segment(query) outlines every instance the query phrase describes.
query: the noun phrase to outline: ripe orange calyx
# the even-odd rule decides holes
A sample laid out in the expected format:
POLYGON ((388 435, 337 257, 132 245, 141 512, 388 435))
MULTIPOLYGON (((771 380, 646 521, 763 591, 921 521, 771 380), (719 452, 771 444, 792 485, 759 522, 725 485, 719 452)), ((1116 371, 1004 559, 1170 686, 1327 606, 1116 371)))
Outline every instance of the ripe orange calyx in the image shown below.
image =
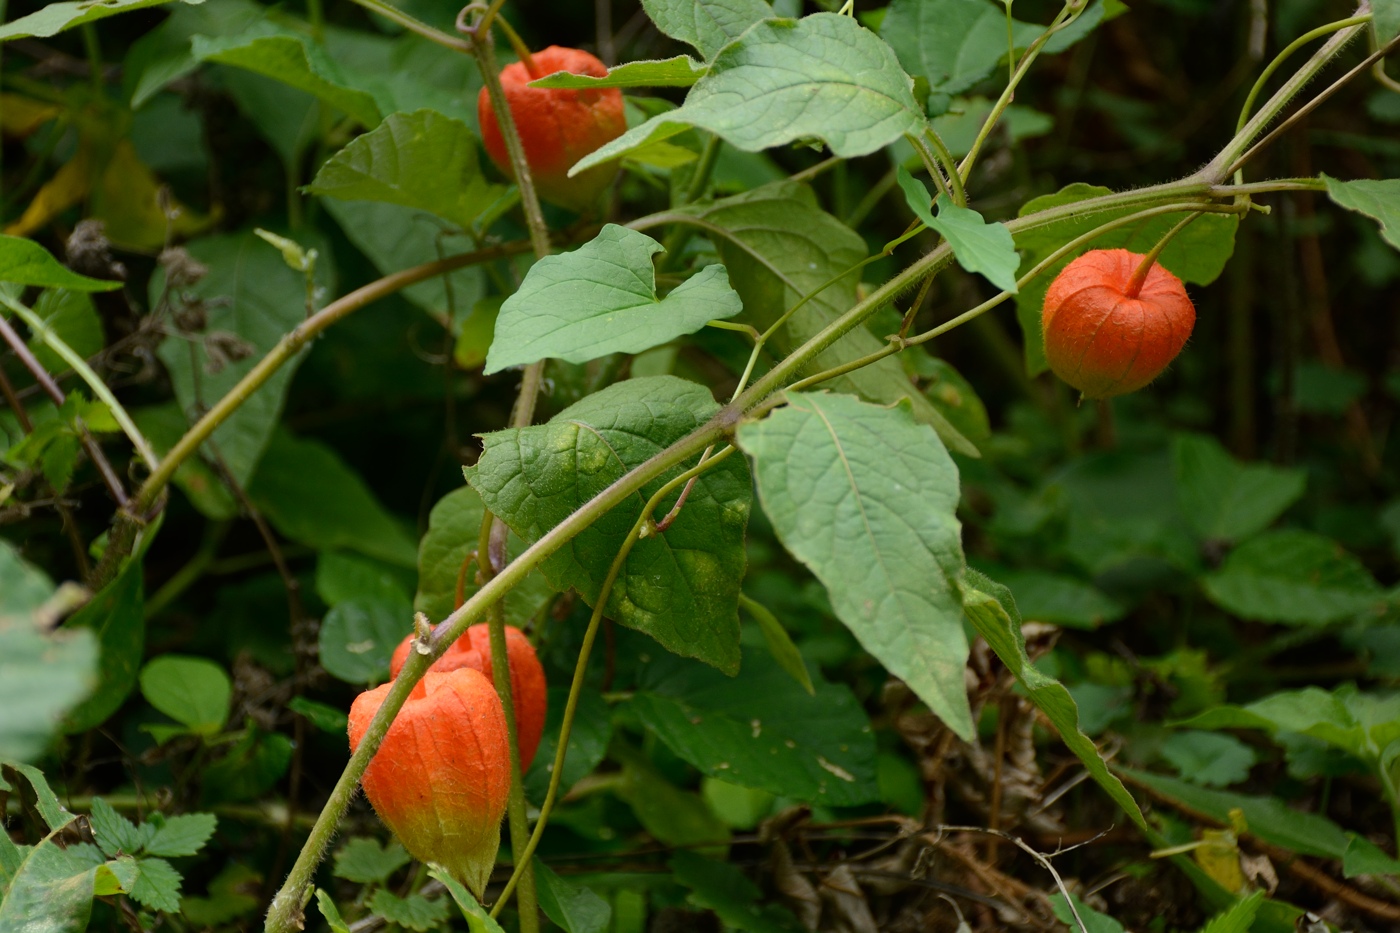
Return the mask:
POLYGON ((1081 391, 1086 398, 1105 398, 1135 391, 1155 379, 1182 350, 1195 324, 1195 309, 1180 279, 1154 262, 1140 284, 1133 279, 1145 256, 1122 249, 1100 249, 1087 252, 1066 266, 1048 288, 1041 315, 1046 357, 1051 370, 1062 380, 1081 391))
MULTIPOLYGON (((441 673, 430 670, 410 694, 362 777, 362 787, 378 814, 417 859, 439 863, 480 898, 494 865, 499 844, 499 830, 512 782, 506 722, 500 701, 489 681, 476 670, 459 669, 441 673)), ((348 734, 353 753, 393 684, 386 684, 358 695, 349 713, 348 734)))
MULTIPOLYGON (((524 61, 505 66, 499 77, 524 148, 526 159, 540 197, 575 211, 590 206, 611 182, 619 167, 616 162, 598 166, 569 179, 567 172, 577 161, 627 131, 622 94, 618 88, 570 90, 528 87, 529 82, 561 71, 604 78, 608 68, 594 56, 579 49, 551 46, 531 56, 532 71, 524 61)), ((478 96, 478 115, 483 144, 492 161, 506 176, 515 177, 488 91, 483 87, 478 96)))
MULTIPOLYGON (((543 734, 547 708, 547 687, 544 671, 530 642, 521 630, 512 626, 506 626, 507 654, 512 686, 511 692, 517 724, 517 736, 520 750, 522 770, 528 770, 543 734)), ((433 672, 442 672, 468 667, 481 673, 493 684, 492 657, 488 624, 480 623, 470 627, 429 669, 433 672)), ((413 636, 409 636, 398 645, 391 659, 391 677, 397 677, 412 648, 413 636)))

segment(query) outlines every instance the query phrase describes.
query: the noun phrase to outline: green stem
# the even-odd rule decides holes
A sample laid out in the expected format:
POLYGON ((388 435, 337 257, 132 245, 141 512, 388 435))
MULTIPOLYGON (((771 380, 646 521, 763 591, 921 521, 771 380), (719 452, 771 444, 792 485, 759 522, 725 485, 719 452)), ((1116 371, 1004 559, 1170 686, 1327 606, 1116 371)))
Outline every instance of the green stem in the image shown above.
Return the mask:
POLYGON ((95 100, 100 103, 105 95, 103 76, 103 66, 98 34, 95 24, 89 22, 81 24, 81 32, 90 70, 90 81, 95 100))
MULTIPOLYGON (((929 145, 918 135, 911 133, 906 133, 905 138, 915 150, 926 171, 934 183, 939 194, 952 198, 951 190, 945 177, 939 160, 929 145)), ((950 176, 957 176, 956 164, 949 173, 950 176)))
POLYGON ((445 47, 459 52, 472 53, 472 43, 441 31, 381 0, 351 0, 355 3, 401 26, 407 30, 445 47))
POLYGON ((200 549, 146 601, 143 608, 144 619, 150 620, 201 578, 213 563, 220 545, 230 527, 229 521, 215 521, 208 524, 200 549))
POLYGON ((951 191, 951 198, 957 206, 965 207, 967 203, 967 198, 962 178, 958 169, 956 159, 938 133, 934 131, 931 125, 926 128, 923 137, 932 148, 940 163, 946 170, 951 191))
MULTIPOLYGON (((684 196, 683 204, 688 204, 698 200, 707 187, 723 142, 719 135, 712 135, 705 145, 684 196)), ((658 272, 672 271, 680 266, 685 248, 692 235, 692 231, 687 227, 679 225, 670 229, 663 243, 664 254, 658 264, 658 272)))
POLYGON ((1163 235, 1139 263, 1125 290, 1126 297, 1136 299, 1139 295, 1147 277, 1161 253, 1174 237, 1203 213, 1198 211, 1190 214, 1177 223, 1163 235))

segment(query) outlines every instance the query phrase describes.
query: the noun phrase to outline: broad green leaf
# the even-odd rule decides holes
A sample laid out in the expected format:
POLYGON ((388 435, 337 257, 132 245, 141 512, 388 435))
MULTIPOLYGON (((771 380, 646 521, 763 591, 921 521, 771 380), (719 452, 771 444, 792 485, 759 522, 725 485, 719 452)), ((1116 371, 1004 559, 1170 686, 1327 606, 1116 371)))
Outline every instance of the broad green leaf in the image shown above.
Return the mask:
POLYGON ((9 543, 0 539, 0 760, 24 762, 39 758, 66 712, 91 692, 97 682, 98 643, 90 632, 63 629, 46 635, 34 622, 34 615, 54 593, 54 587, 40 571, 23 561, 9 543))
MULTIPOLYGON (((428 212, 407 208, 397 204, 329 199, 321 203, 353 244, 385 275, 458 254, 468 245, 462 236, 454 234, 440 219, 428 212)), ((463 320, 485 293, 485 280, 481 266, 470 266, 406 287, 402 293, 404 297, 439 320, 455 324, 463 320)))
POLYGON ((272 437, 247 493, 281 535, 320 550, 350 550, 397 566, 416 566, 416 546, 397 520, 380 504, 364 481, 329 447, 318 441, 298 438, 280 430, 272 437))
MULTIPOLYGON (((674 376, 628 379, 585 398, 541 425, 483 435, 484 453, 466 475, 488 508, 530 544, 635 466, 701 426, 718 408, 708 389, 674 376)), ((669 650, 734 673, 739 663, 737 599, 745 567, 743 541, 749 513, 751 481, 742 457, 732 456, 699 476, 675 522, 663 533, 640 539, 630 552, 607 601, 608 616, 653 637, 669 650)), ((604 577, 647 499, 686 467, 677 467, 650 483, 571 540, 540 565, 555 590, 575 588, 590 605, 597 600, 604 577)), ((672 506, 678 491, 661 504, 660 515, 672 506)))
POLYGON ((1210 732, 1192 730, 1172 733, 1163 743, 1160 750, 1163 757, 1186 779, 1205 786, 1222 787, 1241 782, 1248 777, 1250 768, 1255 764, 1257 757, 1253 749, 1233 736, 1210 732))
POLYGON ((155 832, 155 825, 147 823, 139 827, 116 811, 101 797, 93 797, 89 818, 94 837, 102 850, 108 857, 115 857, 119 852, 131 855, 141 851, 155 832))
POLYGON ((1199 933, 1249 933, 1254 923, 1255 918, 1265 897, 1264 892, 1257 891, 1243 898, 1230 908, 1212 918, 1199 933))
POLYGON ((145 854, 170 858, 192 856, 200 851, 213 833, 217 825, 217 817, 210 813, 190 813, 165 817, 154 833, 145 844, 145 854))
POLYGON ((786 908, 773 904, 760 904, 761 891, 737 866, 682 850, 673 855, 669 863, 674 879, 690 890, 687 901, 702 909, 713 910, 725 927, 750 933, 798 933, 806 928, 786 908))
MULTIPOLYGON (((4 766, 12 769, 26 779, 30 785, 34 795, 35 807, 50 831, 56 832, 68 826, 77 817, 65 808, 41 771, 36 767, 11 760, 3 761, 4 766)), ((0 776, 0 785, 6 790, 13 790, 0 776)))
MULTIPOLYGON (((1400 179, 1340 181, 1322 174, 1330 199, 1339 206, 1377 220, 1383 238, 1393 247, 1400 251, 1400 179)), ((1400 6, 1390 0, 1385 10, 1390 22, 1383 27, 1381 19, 1382 9, 1377 7, 1375 24, 1378 31, 1384 27, 1393 34, 1400 29, 1400 6)))
POLYGON ((287 704, 288 709, 300 715, 318 729, 331 735, 339 736, 346 732, 348 717, 343 709, 308 699, 303 696, 295 696, 287 704))
MULTIPOLYGON (((815 293, 777 333, 771 343, 779 353, 788 353, 815 335, 856 302, 857 266, 867 255, 863 238, 819 208, 809 187, 783 181, 716 202, 684 208, 677 212, 692 218, 714 240, 745 310, 739 319, 764 331, 803 299, 815 293)), ((909 397, 917 420, 931 425, 950 450, 976 458, 978 449, 952 426, 929 400, 913 389, 898 360, 886 359, 824 384, 833 391, 857 393, 870 401, 889 404, 909 397)), ((862 325, 813 359, 812 372, 834 367, 879 350, 885 344, 862 325)))
POLYGON ((182 917, 198 927, 225 928, 232 921, 252 913, 260 906, 261 900, 251 892, 256 892, 262 877, 256 870, 236 861, 228 861, 208 885, 209 897, 185 896, 181 897, 180 912, 182 917))
POLYGON ((135 862, 137 873, 128 893, 133 900, 154 910, 172 913, 178 912, 182 877, 176 869, 162 858, 142 858, 135 862))
POLYGON ((1005 570, 998 568, 987 572, 1011 590, 1023 618, 1040 622, 1047 622, 1071 628, 1092 629, 1124 617, 1127 608, 1093 585, 1069 575, 1037 570, 1005 570))
POLYGON ((305 155, 318 138, 321 115, 327 109, 311 94, 272 78, 231 66, 219 66, 216 70, 221 85, 254 128, 269 144, 278 155, 288 176, 300 179, 305 155))
POLYGON ((1349 843, 1343 858, 1343 873, 1346 879, 1366 874, 1383 874, 1400 877, 1400 862, 1388 855, 1368 839, 1353 833, 1349 837, 1349 843))
POLYGON ((408 863, 412 859, 398 841, 393 839, 382 845, 378 840, 366 837, 356 837, 346 841, 334 855, 334 876, 359 884, 386 884, 393 873, 408 863))
POLYGON ((603 933, 608 929, 611 919, 611 907, 607 901, 582 884, 574 884, 562 878, 546 865, 539 857, 534 856, 534 866, 540 906, 551 921, 568 933, 603 933))
POLYGON ((223 757, 204 768, 202 775, 203 785, 199 804, 204 807, 213 807, 222 803, 261 800, 286 772, 292 758, 292 739, 280 733, 269 733, 252 726, 244 731, 243 738, 223 757))
POLYGON ((505 187, 489 183, 480 170, 477 138, 465 123, 426 109, 406 114, 391 114, 377 128, 354 139, 324 164, 305 191, 342 200, 386 202, 432 213, 468 230, 478 218, 505 195, 505 187))
MULTIPOLYGON (((1176 235, 1160 254, 1158 263, 1188 283, 1208 285, 1219 276, 1234 249, 1234 233, 1240 221, 1236 215, 1203 214, 1176 235)), ((1104 224, 1135 212, 1132 207, 1080 215, 1025 229, 1015 235, 1015 244, 1021 255, 1020 273, 1025 273, 1068 242, 1104 224)), ((1024 333, 1027 374, 1034 375, 1046 370, 1040 321, 1046 290, 1061 270, 1079 254, 1063 257, 1022 288, 1016 299, 1018 319, 1024 333)), ((1082 248, 1079 255, 1091 249, 1123 248, 1146 255, 1167 231, 1185 217, 1184 213, 1157 216, 1108 232, 1082 248)), ((1021 209, 1018 216, 1029 217, 1038 212, 1111 193, 1109 189, 1076 182, 1055 193, 1030 200, 1021 209)))
MULTIPOLYGON (((880 34, 893 48, 906 72, 926 78, 933 93, 952 95, 968 89, 990 75, 1008 54, 1007 7, 984 0, 894 0, 880 26, 880 34)), ((1066 49, 1103 20, 1104 3, 1092 2, 1074 23, 1049 40, 1043 51, 1052 54, 1066 49)), ((1044 32, 1044 26, 1013 20, 1013 43, 1018 50, 1026 48, 1044 32)))
POLYGON ((448 915, 448 905, 445 899, 431 900, 420 894, 412 894, 402 898, 382 888, 375 891, 369 902, 371 912, 392 924, 419 932, 440 928, 448 915))
POLYGON ((1030 700, 1043 712, 1059 733, 1062 741, 1081 761, 1090 775, 1140 829, 1150 829, 1137 804, 1118 778, 1110 772, 1092 741, 1079 730, 1077 706, 1063 684, 1037 670, 1026 654, 1021 618, 1009 590, 975 571, 968 570, 960 583, 964 609, 973 626, 1021 684, 1030 700))
POLYGON ((1383 591, 1360 561, 1328 538, 1301 530, 1283 530, 1256 535, 1231 552, 1219 570, 1203 579, 1204 590, 1215 604, 1243 618, 1257 621, 1320 625, 1354 616, 1381 605, 1383 591))
POLYGON ((812 696, 815 692, 814 686, 801 653, 775 615, 760 603, 741 595, 740 604, 758 624, 765 644, 772 659, 812 696))
POLYGON ((925 125, 922 110, 913 97, 910 82, 888 46, 850 17, 820 12, 799 20, 769 20, 756 24, 716 55, 708 73, 694 85, 681 108, 656 116, 585 157, 570 170, 571 175, 619 157, 644 144, 676 134, 692 126, 715 133, 739 149, 752 152, 814 137, 824 142, 834 155, 848 158, 868 154, 925 125))
MULTIPOLYGON (((975 95, 970 97, 956 97, 949 103, 948 110, 931 121, 932 130, 938 134, 954 158, 961 158, 969 154, 985 122, 989 118, 995 103, 986 97, 975 95)), ((995 136, 1003 136, 1013 145, 1024 139, 1043 136, 1051 132, 1055 125, 1054 118, 1048 114, 1021 105, 1011 104, 1004 109, 1000 121, 1001 128, 995 136)), ((912 168, 922 164, 910 146, 912 161, 906 160, 904 164, 912 168)), ((902 148, 899 142, 894 146, 902 148)))
MULTIPOLYGON (((441 621, 457 607, 457 584, 461 579, 463 602, 478 590, 475 561, 463 568, 469 555, 476 551, 484 510, 478 492, 465 485, 441 498, 430 513, 428 530, 419 543, 418 560, 418 587, 413 608, 426 614, 432 621, 441 621)), ((506 595, 504 602, 506 622, 522 628, 538 614, 555 592, 537 569, 506 595)), ((527 546, 513 531, 508 538, 507 553, 512 559, 527 546)))
MULTIPOLYGON (((643 87, 691 87, 708 71, 706 66, 687 55, 678 55, 666 60, 642 60, 629 62, 610 68, 606 77, 598 77, 558 72, 530 82, 528 86, 540 88, 582 89, 616 87, 622 88, 643 87)), ((700 9, 704 4, 695 4, 700 9)))
MULTIPOLYGON (((711 810, 731 829, 753 830, 772 812, 777 796, 765 790, 738 785, 707 776, 701 781, 701 795, 711 810)), ((920 807, 922 805, 922 788, 919 788, 920 807)), ((882 755, 877 761, 884 759, 882 755)))
POLYGON ((1354 685, 1343 685, 1330 692, 1314 685, 1300 690, 1278 692, 1241 707, 1227 705, 1212 708, 1183 724, 1200 728, 1261 728, 1274 733, 1294 733, 1318 739, 1365 760, 1375 766, 1380 762, 1385 748, 1400 737, 1400 694, 1385 695, 1359 692, 1354 685))
POLYGON ((1178 494, 1185 517, 1204 540, 1239 541, 1263 531, 1303 494, 1306 478, 1304 470, 1277 467, 1264 463, 1242 464, 1232 458, 1215 439, 1202 435, 1179 434, 1173 440, 1173 452, 1178 494))
POLYGON ((143 555, 155 535, 153 527, 143 535, 142 542, 117 577, 66 622, 64 629, 85 630, 96 636, 99 653, 96 687, 85 700, 70 710, 63 723, 65 733, 74 734, 100 726, 119 709, 136 685, 145 647, 145 608, 143 555))
MULTIPOLYGON (((194 258, 208 267, 208 275, 197 284, 182 290, 207 303, 208 325, 203 336, 231 333, 252 346, 249 357, 211 368, 211 356, 201 342, 192 343, 189 335, 169 336, 162 344, 158 354, 169 372, 178 403, 191 421, 231 390, 285 334, 306 318, 306 277, 288 268, 277 250, 249 232, 195 240, 186 247, 194 258)), ((282 365, 222 423, 201 451, 211 461, 215 450, 235 480, 246 487, 280 416, 285 392, 303 355, 299 354, 282 365)), ((318 237, 300 232, 295 239, 318 250, 317 286, 327 294, 335 292, 328 245, 318 237)), ((164 289, 163 275, 153 275, 149 299, 154 308, 164 289)))
POLYGON ((709 265, 661 298, 657 296, 652 256, 665 249, 648 235, 608 223, 593 240, 570 252, 543 258, 531 267, 519 289, 501 305, 484 372, 488 374, 550 357, 578 364, 613 353, 637 353, 701 329, 709 320, 731 318, 742 310, 741 298, 731 287, 722 265, 709 265))
POLYGON ((1141 784, 1166 797, 1180 802, 1192 810, 1202 813, 1224 825, 1230 825, 1230 810, 1239 809, 1244 815, 1249 833, 1264 841, 1304 855, 1342 860, 1350 843, 1347 834, 1331 820, 1319 814, 1294 810, 1277 797, 1257 797, 1204 788, 1182 780, 1130 769, 1121 770, 1133 783, 1141 784))
POLYGON ((1020 262, 1009 230, 1001 223, 988 224, 977 211, 957 206, 945 195, 940 195, 936 201, 937 215, 930 208, 931 197, 923 184, 908 173, 902 166, 897 166, 897 178, 911 209, 925 226, 941 235, 948 243, 959 265, 969 272, 981 274, 1000 289, 1013 294, 1017 292, 1016 271, 1020 262))
POLYGON ((711 844, 721 848, 730 838, 730 831, 711 811, 698 794, 679 788, 669 780, 639 751, 615 744, 610 756, 622 764, 621 782, 613 788, 617 796, 630 805, 641 826, 658 841, 669 846, 681 847, 700 846, 711 844))
POLYGON ((789 393, 787 405, 760 421, 739 426, 738 443, 753 459, 761 502, 782 543, 825 584, 837 614, 867 650, 961 736, 973 735, 963 675, 968 653, 956 583, 964 565, 956 510, 959 492, 957 469, 934 431, 916 422, 907 403, 884 409, 845 395, 789 393))
POLYGON ((219 0, 219 2, 177 6, 163 22, 131 43, 123 65, 123 90, 132 109, 138 110, 168 84, 194 71, 199 66, 191 51, 191 39, 196 34, 219 35, 242 33, 266 15, 266 9, 250 0, 219 0))
POLYGON ((1377 0, 1372 4, 1373 18, 1372 25, 1377 46, 1383 46, 1400 34, 1400 3, 1395 0, 1377 0))
POLYGON ((335 604, 324 618, 318 635, 318 652, 321 663, 332 676, 351 684, 367 684, 387 679, 393 650, 412 629, 412 609, 407 597, 356 599, 335 604))
POLYGON ((335 552, 323 552, 318 556, 315 581, 316 594, 329 606, 352 600, 367 600, 408 601, 410 594, 402 575, 389 566, 357 555, 335 552))
MULTIPOLYGON (((82 292, 65 289, 46 289, 33 305, 33 312, 41 318, 54 335, 81 356, 87 358, 101 351, 105 344, 103 328, 90 296, 82 292)), ((67 372, 71 367, 46 341, 42 335, 35 335, 29 345, 37 360, 51 373, 57 375, 67 372)))
POLYGON ((765 0, 643 0, 642 5, 651 21, 664 34, 695 47, 706 60, 713 59, 720 49, 756 22, 773 16, 774 12, 765 0))
POLYGON ((748 649, 738 676, 730 679, 708 667, 671 656, 659 656, 642 665, 637 689, 630 704, 635 715, 676 753, 708 775, 743 786, 760 788, 793 799, 831 806, 854 806, 878 799, 875 766, 875 745, 868 719, 848 687, 819 681, 815 693, 810 695, 761 650, 748 649))
POLYGON ((265 23, 260 23, 242 34, 216 37, 197 35, 192 40, 192 52, 198 60, 216 62, 251 71, 310 94, 327 104, 344 112, 367 127, 375 127, 381 120, 379 107, 371 95, 350 85, 336 64, 322 48, 301 35, 281 32, 265 23))
POLYGON ((85 933, 90 918, 97 867, 61 848, 50 838, 46 838, 37 845, 29 849, 0 902, 0 929, 25 933, 85 933))
MULTIPOLYGON (((46 38, 68 29, 124 12, 166 4, 172 0, 104 0, 98 4, 87 0, 65 0, 61 2, 51 3, 32 13, 0 26, 0 41, 19 38, 35 37, 46 38)), ((197 4, 205 0, 182 0, 186 3, 197 4)))
MULTIPOLYGON (((924 380, 923 395, 954 429, 964 437, 979 443, 990 439, 992 434, 989 417, 985 406, 974 388, 963 375, 947 362, 909 347, 899 357, 907 373, 924 380)), ((960 448, 944 439, 955 452, 960 448)))
POLYGON ((228 718, 231 695, 231 683, 222 666, 202 658, 164 654, 147 663, 140 672, 141 694, 159 711, 201 735, 210 736, 221 730, 228 718))
POLYGON ((123 282, 93 279, 73 272, 61 264, 39 244, 26 238, 0 234, 0 282, 51 288, 61 288, 84 292, 109 291, 123 287, 123 282))
POLYGON ((1070 893, 1068 902, 1063 892, 1057 892, 1049 897, 1050 904, 1056 919, 1069 927, 1071 931, 1077 931, 1081 928, 1075 918, 1082 922, 1087 933, 1124 933, 1124 928, 1113 918, 1091 908, 1076 896, 1070 893))
MULTIPOLYGON (((603 760, 613 733, 613 722, 610 708, 597 691, 585 687, 581 693, 569 737, 568 748, 558 793, 564 794, 596 768, 603 760)), ((550 779, 568 693, 568 687, 552 687, 548 689, 547 711, 544 731, 531 766, 525 777, 525 787, 528 799, 539 805, 544 799, 550 779)))
POLYGON ((463 885, 440 868, 429 868, 429 876, 444 884, 466 920, 470 933, 506 933, 477 900, 463 885))

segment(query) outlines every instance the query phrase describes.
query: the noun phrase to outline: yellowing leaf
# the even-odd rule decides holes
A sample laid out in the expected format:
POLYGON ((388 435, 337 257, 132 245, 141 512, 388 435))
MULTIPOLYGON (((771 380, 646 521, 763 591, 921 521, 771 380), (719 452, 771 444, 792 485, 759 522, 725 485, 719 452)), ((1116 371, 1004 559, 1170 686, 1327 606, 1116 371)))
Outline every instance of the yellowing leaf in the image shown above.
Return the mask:
POLYGON ((1223 887, 1232 892, 1241 892, 1247 885, 1240 863, 1240 852, 1235 834, 1229 830, 1204 829, 1201 842, 1193 852, 1194 859, 1209 876, 1223 887))
POLYGON ((30 135, 44 123, 61 113, 61 108, 56 105, 13 94, 0 94, 0 129, 7 135, 22 137, 30 135))

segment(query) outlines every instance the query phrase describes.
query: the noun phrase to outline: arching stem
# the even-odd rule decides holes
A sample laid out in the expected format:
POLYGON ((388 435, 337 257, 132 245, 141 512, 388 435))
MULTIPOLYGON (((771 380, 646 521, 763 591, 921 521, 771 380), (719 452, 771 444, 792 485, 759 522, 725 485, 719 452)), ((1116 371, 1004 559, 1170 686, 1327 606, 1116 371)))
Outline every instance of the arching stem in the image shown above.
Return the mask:
POLYGON ((1147 277, 1162 251, 1179 232, 1200 216, 1204 212, 1197 211, 1184 218, 1171 228, 1153 247, 1142 259, 1129 282, 1125 293, 1128 298, 1137 299, 1147 277))

